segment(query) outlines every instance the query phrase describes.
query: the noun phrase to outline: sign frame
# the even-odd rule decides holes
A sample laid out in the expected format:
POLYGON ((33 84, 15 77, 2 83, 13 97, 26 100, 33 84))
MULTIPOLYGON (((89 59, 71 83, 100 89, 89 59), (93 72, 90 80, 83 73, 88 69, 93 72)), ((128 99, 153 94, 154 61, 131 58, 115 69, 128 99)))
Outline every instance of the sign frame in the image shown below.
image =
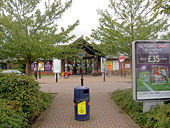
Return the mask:
MULTIPOLYGON (((137 77, 139 80, 140 76, 140 73, 139 68, 143 63, 144 67, 147 67, 149 65, 151 67, 157 65, 155 66, 159 66, 163 65, 165 67, 163 62, 162 63, 162 64, 158 62, 156 63, 157 62, 153 63, 155 62, 150 63, 148 62, 147 64, 143 62, 141 65, 141 63, 137 63, 137 61, 140 59, 136 57, 140 55, 137 55, 141 53, 137 53, 139 50, 137 52, 137 45, 139 45, 138 48, 140 45, 139 46, 140 42, 142 44, 150 45, 151 44, 156 46, 158 45, 167 44, 167 47, 168 45, 170 49, 170 41, 157 41, 141 40, 137 40, 132 43, 132 62, 133 78, 133 99, 138 102, 153 101, 160 101, 169 100, 170 98, 170 89, 167 91, 161 91, 163 90, 159 91, 150 90, 147 92, 153 95, 153 97, 148 95, 145 95, 149 97, 139 98, 138 99, 138 94, 139 94, 137 90, 137 77), (159 97, 162 93, 166 93, 161 97, 159 97), (160 93, 160 95, 157 95, 157 93, 160 93), (166 95, 167 93, 167 97, 165 96, 164 95, 166 95), (135 67, 137 67, 138 65, 138 68, 135 67), (138 74, 138 78, 137 76, 138 74)), ((170 65, 170 58, 167 58, 167 62, 168 61, 166 65, 170 65)), ((170 73, 169 73, 170 71, 167 71, 168 75, 168 78, 166 79, 170 78, 170 73)), ((162 55, 162 53, 158 51, 157 55, 162 55)), ((151 71, 153 70, 152 67, 150 72, 149 79, 151 76, 151 71)), ((142 91, 145 92, 142 94, 141 92, 142 97, 146 91, 142 91)), ((168 52, 168 55, 170 55, 170 52, 168 52)), ((169 86, 168 82, 166 85, 169 86)), ((170 70, 169 66, 167 66, 169 69, 170 70)), ((147 54, 150 56, 149 54, 151 53, 147 54)), ((148 70, 143 70, 146 71, 148 70)), ((161 58, 159 59, 161 60, 161 58)), ((163 70, 162 68, 161 70, 163 70)), ((145 75, 144 73, 143 75, 145 75)), ((163 58, 162 60, 163 61, 163 58)))

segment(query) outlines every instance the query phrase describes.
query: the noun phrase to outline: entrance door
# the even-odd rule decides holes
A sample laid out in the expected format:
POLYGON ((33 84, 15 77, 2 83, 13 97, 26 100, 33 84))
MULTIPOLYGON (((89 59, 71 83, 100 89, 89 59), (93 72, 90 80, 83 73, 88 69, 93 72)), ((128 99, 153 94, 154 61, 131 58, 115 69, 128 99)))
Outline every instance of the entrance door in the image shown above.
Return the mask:
POLYGON ((91 74, 93 69, 93 66, 92 59, 85 59, 81 61, 81 63, 80 65, 80 60, 78 60, 74 61, 73 65, 72 66, 72 74, 76 74, 77 75, 81 74, 80 70, 80 66, 82 65, 82 70, 83 74, 91 74))

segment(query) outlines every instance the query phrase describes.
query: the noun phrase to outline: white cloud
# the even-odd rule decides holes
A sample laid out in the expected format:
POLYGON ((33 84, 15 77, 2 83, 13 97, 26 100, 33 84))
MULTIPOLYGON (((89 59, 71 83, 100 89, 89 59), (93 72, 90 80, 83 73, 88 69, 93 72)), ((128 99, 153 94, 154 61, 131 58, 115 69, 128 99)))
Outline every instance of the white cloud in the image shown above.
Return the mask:
POLYGON ((110 0, 73 0, 72 6, 64 13, 61 20, 59 20, 59 26, 63 27, 67 27, 69 24, 73 24, 77 19, 80 21, 80 25, 73 31, 73 35, 74 34, 78 37, 82 36, 80 35, 89 36, 91 33, 91 29, 96 28, 98 25, 99 24, 98 19, 99 19, 99 15, 97 15, 97 11, 96 10, 100 8, 101 9, 106 9, 108 7, 109 1, 110 0))

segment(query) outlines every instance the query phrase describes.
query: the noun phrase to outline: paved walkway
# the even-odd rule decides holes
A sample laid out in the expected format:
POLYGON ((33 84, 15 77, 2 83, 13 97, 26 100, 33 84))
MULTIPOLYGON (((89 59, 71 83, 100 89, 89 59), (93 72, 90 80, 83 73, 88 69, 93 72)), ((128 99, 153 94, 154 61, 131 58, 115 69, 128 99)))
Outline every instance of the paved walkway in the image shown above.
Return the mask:
POLYGON ((42 113, 35 124, 31 127, 36 128, 68 128, 138 128, 138 127, 125 112, 122 111, 119 106, 118 106, 112 101, 111 96, 113 91, 119 89, 123 89, 130 88, 131 86, 130 80, 122 78, 121 80, 119 76, 114 76, 108 77, 106 78, 106 82, 103 82, 103 80, 100 75, 96 77, 90 76, 85 76, 84 79, 84 85, 89 87, 90 89, 90 101, 91 105, 90 112, 90 120, 88 121, 76 121, 74 118, 74 114, 73 93, 74 87, 79 86, 80 84, 80 76, 71 76, 70 78, 66 79, 60 78, 59 82, 55 84, 55 78, 53 77, 46 77, 39 80, 41 86, 41 90, 45 92, 56 93, 57 93, 49 109, 42 113))

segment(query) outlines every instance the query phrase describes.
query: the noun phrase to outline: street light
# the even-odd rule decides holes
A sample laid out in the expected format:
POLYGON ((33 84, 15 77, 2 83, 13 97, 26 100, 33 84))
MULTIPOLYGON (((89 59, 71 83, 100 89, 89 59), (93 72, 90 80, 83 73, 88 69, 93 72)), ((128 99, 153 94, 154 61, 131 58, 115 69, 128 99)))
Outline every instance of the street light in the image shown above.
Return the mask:
POLYGON ((81 86, 83 86, 83 81, 84 81, 83 77, 82 66, 82 62, 81 57, 83 60, 83 58, 85 54, 86 53, 79 53, 79 55, 78 55, 80 59, 80 66, 81 78, 81 86))

